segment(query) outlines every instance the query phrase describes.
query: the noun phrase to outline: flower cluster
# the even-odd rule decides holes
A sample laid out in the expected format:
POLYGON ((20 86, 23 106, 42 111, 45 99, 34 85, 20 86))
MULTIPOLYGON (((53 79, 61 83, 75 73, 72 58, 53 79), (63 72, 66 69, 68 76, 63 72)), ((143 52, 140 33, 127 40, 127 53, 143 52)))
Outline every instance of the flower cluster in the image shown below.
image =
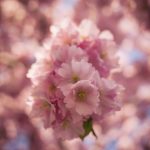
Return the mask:
POLYGON ((52 35, 48 46, 46 46, 46 50, 41 52, 40 53, 37 58, 37 62, 33 65, 27 75, 31 80, 33 84, 33 90, 31 96, 33 101, 32 114, 33 117, 39 117, 43 120, 45 128, 52 127, 59 138, 67 139, 70 138, 79 137, 84 138, 91 130, 94 134, 93 126, 93 122, 100 122, 104 117, 110 113, 120 109, 119 98, 121 86, 117 84, 109 77, 111 72, 117 65, 117 60, 114 49, 112 49, 114 44, 112 41, 102 37, 97 27, 89 20, 83 20, 79 26, 77 26, 70 21, 66 20, 58 26, 52 26, 51 29, 52 35))

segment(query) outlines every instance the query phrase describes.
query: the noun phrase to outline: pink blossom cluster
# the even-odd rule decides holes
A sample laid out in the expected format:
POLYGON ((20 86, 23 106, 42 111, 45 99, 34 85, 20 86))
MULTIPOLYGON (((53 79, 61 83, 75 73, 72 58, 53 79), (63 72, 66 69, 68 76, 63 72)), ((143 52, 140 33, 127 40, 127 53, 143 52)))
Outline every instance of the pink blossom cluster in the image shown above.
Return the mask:
POLYGON ((51 27, 51 38, 48 46, 46 44, 46 49, 37 56, 37 60, 35 64, 33 64, 27 75, 31 80, 33 85, 31 97, 33 103, 31 115, 34 117, 40 117, 44 123, 45 128, 53 128, 58 138, 68 139, 76 137, 84 138, 91 130, 95 135, 93 128, 93 122, 100 122, 107 115, 120 109, 120 96, 121 86, 110 78, 111 72, 117 65, 117 58, 115 57, 114 44, 111 40, 102 37, 98 29, 95 24, 88 20, 83 20, 78 27, 77 25, 66 19, 62 24, 51 27))

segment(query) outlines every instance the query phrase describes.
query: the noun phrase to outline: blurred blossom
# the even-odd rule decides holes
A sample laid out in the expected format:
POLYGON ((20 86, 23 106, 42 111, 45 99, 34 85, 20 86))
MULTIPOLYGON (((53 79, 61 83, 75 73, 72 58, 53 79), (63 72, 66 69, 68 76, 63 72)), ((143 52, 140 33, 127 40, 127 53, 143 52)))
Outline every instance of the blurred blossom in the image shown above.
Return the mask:
MULTIPOLYGON (((150 148, 150 88, 150 48, 149 44, 150 38, 150 0, 45 0, 0 0, 0 150, 71 150, 69 149, 84 150, 149 150, 150 148), (93 129, 96 135, 96 137, 91 133, 83 140, 78 138, 64 141, 56 138, 59 136, 73 136, 74 131, 81 132, 81 121, 88 118, 82 117, 72 112, 78 110, 79 113, 85 113, 74 101, 69 101, 69 96, 75 95, 71 92, 66 100, 66 104, 62 103, 56 104, 50 111, 42 112, 41 105, 48 111, 48 103, 43 103, 45 97, 45 93, 54 100, 59 97, 63 97, 61 92, 57 89, 53 94, 49 94, 48 90, 54 91, 55 85, 59 85, 64 94, 68 93, 73 82, 77 82, 79 78, 84 79, 92 80, 92 84, 101 89, 101 103, 95 111, 97 104, 97 100, 88 99, 94 105, 86 107, 86 113, 90 114, 94 111, 99 115, 94 117, 93 129), (60 121, 66 114, 65 106, 71 113, 63 123, 59 122, 55 128, 56 132, 51 128, 45 129, 42 124, 40 119, 31 117, 31 106, 25 103, 31 103, 28 98, 31 94, 37 101, 35 107, 34 115, 50 117, 49 122, 43 117, 43 121, 47 126, 57 118, 60 121), (118 99, 114 99, 119 87, 115 83, 111 81, 113 79, 125 87, 122 97, 122 106, 120 111, 117 111, 120 107, 118 99), (59 76, 55 82, 52 74, 51 80, 45 78, 54 64, 60 69, 56 72, 59 76), (25 76, 31 66, 30 75, 32 82, 25 76), (95 68, 99 70, 100 77, 94 73, 95 68), (61 24, 64 17, 68 18, 65 23, 61 24), (61 112, 56 112, 56 107, 61 108, 61 112), (66 129, 66 125, 70 127, 66 135, 66 129), (33 83, 40 86, 32 88, 33 83), (83 66, 81 67, 72 69, 73 66, 83 66), (93 23, 87 22, 87 19, 91 19, 93 23), (102 78, 109 78, 108 80, 100 79, 102 78), (84 54, 88 52, 88 57, 84 54), (92 41, 93 38, 98 40, 92 41), (71 20, 69 24, 67 20, 71 20), (71 62, 69 66, 68 62, 71 62)), ((92 86, 88 96, 97 97, 92 86)), ((82 84, 73 87, 71 91, 77 90, 82 84)), ((81 95, 84 96, 83 90, 81 95)))
POLYGON ((0 139, 0 146, 2 150, 21 150, 19 149, 27 150, 32 149, 30 150, 41 149, 42 143, 41 138, 40 140, 39 134, 37 130, 32 124, 29 118, 22 108, 20 107, 18 102, 15 102, 15 100, 9 96, 6 95, 2 93, 0 93, 0 100, 1 98, 0 105, 0 130, 1 134, 0 139))
POLYGON ((0 52, 0 87, 1 91, 3 91, 13 95, 18 94, 18 93, 25 83, 25 79, 26 69, 23 63, 20 62, 15 55, 5 52, 0 52))

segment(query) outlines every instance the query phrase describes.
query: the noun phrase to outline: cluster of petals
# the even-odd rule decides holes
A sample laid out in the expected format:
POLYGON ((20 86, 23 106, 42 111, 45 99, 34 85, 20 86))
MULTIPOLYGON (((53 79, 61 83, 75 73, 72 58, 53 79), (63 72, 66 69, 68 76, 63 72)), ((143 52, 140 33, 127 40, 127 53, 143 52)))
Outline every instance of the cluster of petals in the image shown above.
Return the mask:
POLYGON ((98 29, 95 24, 88 20, 83 20, 78 27, 77 25, 70 21, 66 20, 57 26, 51 26, 51 38, 48 44, 45 44, 45 50, 38 55, 36 63, 32 66, 27 75, 31 80, 33 85, 33 89, 31 94, 31 98, 33 101, 33 103, 31 115, 35 117, 39 117, 43 120, 45 128, 52 127, 56 132, 58 137, 66 139, 71 138, 78 137, 84 134, 84 129, 83 124, 90 118, 93 122, 96 121, 100 122, 103 117, 110 113, 120 109, 119 100, 120 90, 120 86, 110 79, 110 74, 112 70, 117 66, 117 59, 114 54, 113 43, 114 42, 107 39, 101 38, 100 33, 98 29))

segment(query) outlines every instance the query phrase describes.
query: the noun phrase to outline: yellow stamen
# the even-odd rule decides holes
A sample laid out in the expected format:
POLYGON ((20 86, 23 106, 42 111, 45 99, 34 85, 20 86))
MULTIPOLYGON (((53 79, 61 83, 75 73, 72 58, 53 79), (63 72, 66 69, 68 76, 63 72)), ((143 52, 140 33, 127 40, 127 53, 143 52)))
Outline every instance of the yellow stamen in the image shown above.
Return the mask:
POLYGON ((52 83, 49 87, 49 90, 50 92, 54 92, 56 90, 56 86, 53 84, 52 83))
POLYGON ((41 107, 44 109, 50 108, 52 106, 46 101, 43 102, 41 107))
POLYGON ((105 59, 107 57, 107 53, 106 52, 102 52, 101 54, 100 52, 100 57, 101 59, 105 59))
POLYGON ((64 120, 62 124, 62 128, 65 129, 67 128, 69 124, 67 120, 64 120))
POLYGON ((72 77, 72 82, 75 83, 78 81, 79 81, 79 77, 75 75, 72 77))
POLYGON ((84 101, 86 99, 86 95, 85 91, 78 91, 76 94, 76 96, 77 100, 82 101, 84 101))

